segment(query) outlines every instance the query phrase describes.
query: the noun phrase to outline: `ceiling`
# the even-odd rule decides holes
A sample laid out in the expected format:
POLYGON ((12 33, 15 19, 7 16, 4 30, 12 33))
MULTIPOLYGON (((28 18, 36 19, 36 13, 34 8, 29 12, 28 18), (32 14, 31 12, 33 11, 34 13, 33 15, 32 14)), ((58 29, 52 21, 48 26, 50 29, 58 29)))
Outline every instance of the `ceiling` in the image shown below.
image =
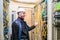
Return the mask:
POLYGON ((20 6, 25 7, 34 7, 34 6, 39 4, 42 0, 9 0, 14 2, 20 4, 20 6))
POLYGON ((21 2, 31 3, 35 3, 39 1, 40 0, 15 0, 21 2))

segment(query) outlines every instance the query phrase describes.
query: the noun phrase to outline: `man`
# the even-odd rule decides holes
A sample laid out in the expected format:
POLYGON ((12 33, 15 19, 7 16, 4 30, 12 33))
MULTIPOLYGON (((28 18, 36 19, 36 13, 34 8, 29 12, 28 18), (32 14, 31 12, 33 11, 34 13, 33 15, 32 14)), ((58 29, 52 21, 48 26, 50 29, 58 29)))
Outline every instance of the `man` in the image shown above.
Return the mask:
POLYGON ((35 25, 34 25, 30 27, 29 27, 25 21, 24 22, 25 13, 25 9, 21 8, 17 11, 18 17, 12 24, 12 40, 29 40, 29 35, 28 31, 32 30, 33 29, 34 29, 37 24, 37 22, 35 22, 35 25))

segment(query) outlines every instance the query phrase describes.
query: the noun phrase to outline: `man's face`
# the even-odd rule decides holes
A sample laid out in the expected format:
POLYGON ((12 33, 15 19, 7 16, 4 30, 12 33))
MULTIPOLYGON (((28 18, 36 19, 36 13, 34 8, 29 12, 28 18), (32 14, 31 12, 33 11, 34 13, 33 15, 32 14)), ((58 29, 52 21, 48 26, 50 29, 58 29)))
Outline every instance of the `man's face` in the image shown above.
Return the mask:
POLYGON ((24 18, 25 16, 25 12, 19 12, 18 17, 24 18))

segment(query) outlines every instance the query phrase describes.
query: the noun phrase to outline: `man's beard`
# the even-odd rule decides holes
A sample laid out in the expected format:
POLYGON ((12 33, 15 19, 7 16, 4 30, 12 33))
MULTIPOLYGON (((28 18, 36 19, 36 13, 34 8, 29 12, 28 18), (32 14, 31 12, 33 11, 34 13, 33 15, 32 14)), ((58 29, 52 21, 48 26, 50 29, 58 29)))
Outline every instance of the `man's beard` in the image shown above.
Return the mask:
POLYGON ((24 21, 24 18, 22 17, 17 17, 19 18, 24 21))

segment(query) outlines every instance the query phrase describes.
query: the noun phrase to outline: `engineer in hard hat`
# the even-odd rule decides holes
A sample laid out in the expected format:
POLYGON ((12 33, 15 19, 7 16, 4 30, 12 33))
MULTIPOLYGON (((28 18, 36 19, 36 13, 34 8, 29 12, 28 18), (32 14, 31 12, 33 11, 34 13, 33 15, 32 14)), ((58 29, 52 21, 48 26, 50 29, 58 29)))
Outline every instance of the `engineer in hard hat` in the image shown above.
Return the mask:
POLYGON ((33 29, 37 26, 38 23, 36 21, 34 26, 33 24, 30 28, 24 20, 25 14, 25 9, 23 8, 19 8, 17 12, 18 16, 18 17, 12 24, 12 36, 11 40, 29 40, 29 35, 28 31, 32 30, 33 29))

